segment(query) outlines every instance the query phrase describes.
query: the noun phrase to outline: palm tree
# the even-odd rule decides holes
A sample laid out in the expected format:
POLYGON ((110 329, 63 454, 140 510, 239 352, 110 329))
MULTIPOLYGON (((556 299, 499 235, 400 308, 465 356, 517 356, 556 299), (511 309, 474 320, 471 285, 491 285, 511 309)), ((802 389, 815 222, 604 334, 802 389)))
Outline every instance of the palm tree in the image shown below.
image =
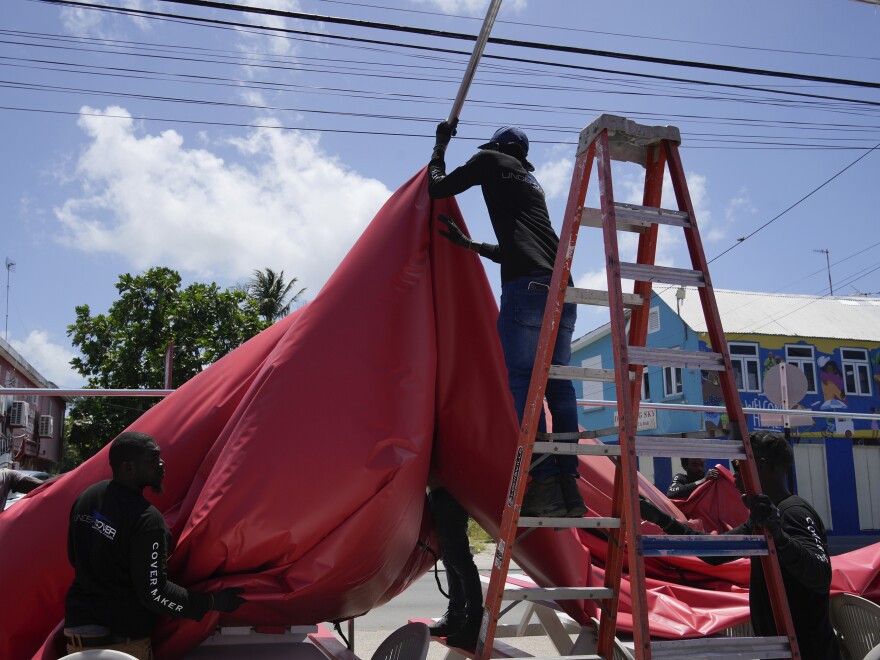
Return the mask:
POLYGON ((276 272, 267 267, 264 271, 254 270, 254 276, 247 284, 248 296, 257 303, 260 315, 271 323, 287 315, 290 311, 291 306, 306 291, 304 287, 291 296, 292 290, 297 281, 295 277, 285 284, 284 277, 284 271, 276 272))

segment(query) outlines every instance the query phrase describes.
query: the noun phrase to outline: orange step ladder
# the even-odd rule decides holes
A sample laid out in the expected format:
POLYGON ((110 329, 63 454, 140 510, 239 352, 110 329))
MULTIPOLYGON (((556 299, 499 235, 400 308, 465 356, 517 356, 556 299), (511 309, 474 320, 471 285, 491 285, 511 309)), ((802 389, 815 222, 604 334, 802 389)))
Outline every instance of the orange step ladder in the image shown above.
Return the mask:
POLYGON ((480 658, 490 658, 505 595, 505 585, 513 548, 520 530, 541 527, 606 529, 610 540, 603 587, 569 586, 516 591, 517 600, 596 599, 601 611, 596 655, 579 655, 571 657, 612 660, 622 575, 627 560, 633 613, 634 654, 638 660, 692 658, 800 658, 773 540, 768 534, 757 536, 716 535, 695 537, 653 536, 641 534, 637 471, 637 456, 679 456, 739 459, 746 493, 752 496, 760 491, 754 458, 696 220, 678 150, 681 139, 677 128, 644 126, 621 117, 603 115, 581 132, 568 201, 518 442, 517 465, 529 465, 533 453, 617 456, 611 518, 520 518, 520 508, 526 488, 525 472, 514 467, 503 515, 476 654, 480 658), (779 637, 724 637, 654 642, 650 641, 644 557, 657 555, 718 556, 761 555, 779 637), (646 366, 676 367, 717 372, 730 422, 729 438, 689 439, 636 435, 642 373, 646 366), (590 445, 554 442, 565 438, 549 433, 536 442, 538 422, 548 378, 616 382, 618 420, 619 445, 590 445), (713 352, 646 348, 652 283, 698 287, 713 352), (551 358, 564 302, 609 306, 615 370, 551 366, 551 358), (608 287, 607 292, 567 287, 580 224, 603 230, 608 287), (614 160, 639 163, 646 168, 643 205, 615 203, 610 162, 614 160), (660 224, 683 229, 693 268, 681 269, 654 265, 660 224), (639 232, 637 262, 619 261, 617 231, 639 232), (601 209, 583 208, 594 161, 598 172, 601 209), (664 171, 668 166, 678 210, 660 209, 664 171), (623 293, 621 280, 635 280, 633 294, 623 293), (629 332, 626 327, 625 309, 631 310, 629 332))

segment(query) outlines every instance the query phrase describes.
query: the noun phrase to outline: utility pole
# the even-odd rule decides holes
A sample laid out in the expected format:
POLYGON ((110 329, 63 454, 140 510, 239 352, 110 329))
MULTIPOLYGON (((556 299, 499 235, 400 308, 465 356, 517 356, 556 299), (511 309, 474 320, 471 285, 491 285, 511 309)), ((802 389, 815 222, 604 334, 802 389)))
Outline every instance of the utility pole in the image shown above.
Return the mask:
POLYGON ((829 249, 814 249, 813 251, 817 253, 821 253, 825 255, 828 275, 830 295, 834 296, 833 295, 833 286, 832 282, 830 266, 829 249))
POLYGON ((15 271, 16 262, 7 257, 5 260, 5 264, 7 272, 6 299, 5 327, 4 340, 8 342, 8 327, 9 305, 10 279, 10 273, 15 271))

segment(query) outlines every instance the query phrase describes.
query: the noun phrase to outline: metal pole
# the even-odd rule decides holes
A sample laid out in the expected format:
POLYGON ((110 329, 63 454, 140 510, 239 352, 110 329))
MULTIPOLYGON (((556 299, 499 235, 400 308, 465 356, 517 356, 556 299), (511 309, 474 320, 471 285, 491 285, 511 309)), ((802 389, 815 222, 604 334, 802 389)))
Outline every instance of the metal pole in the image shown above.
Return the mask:
POLYGON ((6 299, 5 320, 4 340, 8 342, 8 326, 10 282, 10 274, 12 270, 14 270, 16 263, 7 257, 5 262, 6 266, 7 274, 6 299))
POLYGON ((492 0, 489 7, 473 51, 451 111, 446 122, 453 125, 458 119, 470 86, 476 72, 477 67, 488 39, 491 29, 501 5, 501 0, 492 0))
POLYGON ((829 287, 830 295, 833 295, 833 286, 830 267, 830 256, 829 258, 830 250, 828 249, 814 249, 813 251, 817 253, 823 253, 826 257, 827 275, 828 273, 829 287))

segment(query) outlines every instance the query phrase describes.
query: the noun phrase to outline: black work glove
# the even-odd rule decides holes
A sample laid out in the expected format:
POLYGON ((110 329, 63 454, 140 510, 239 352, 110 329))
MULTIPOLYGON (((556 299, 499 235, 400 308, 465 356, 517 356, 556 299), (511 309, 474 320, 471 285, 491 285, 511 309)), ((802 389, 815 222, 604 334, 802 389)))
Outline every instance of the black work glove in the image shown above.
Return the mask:
POLYGON ((440 235, 446 238, 456 245, 470 249, 473 242, 471 239, 466 236, 450 217, 441 214, 438 217, 439 221, 447 226, 447 231, 440 230, 440 235))
POLYGON ((456 125, 457 127, 457 118, 451 124, 445 121, 438 124, 435 135, 436 135, 435 147, 441 147, 445 148, 449 143, 452 137, 457 134, 456 125))
POLYGON ((236 587, 231 587, 212 594, 212 605, 211 609, 228 613, 234 612, 246 600, 239 596, 246 590, 236 587))
POLYGON ((436 139, 434 148, 431 159, 434 160, 438 159, 443 160, 445 156, 445 151, 451 139, 456 133, 457 118, 452 124, 444 121, 438 124, 436 131, 436 139))
POLYGON ((766 529, 771 535, 778 546, 783 546, 787 544, 789 540, 788 534, 783 530, 781 517, 777 508, 769 497, 763 494, 757 494, 749 501, 750 517, 756 527, 766 529))
POLYGON ((646 498, 640 495, 640 514, 643 520, 653 523, 665 529, 674 520, 670 515, 662 511, 646 498))

